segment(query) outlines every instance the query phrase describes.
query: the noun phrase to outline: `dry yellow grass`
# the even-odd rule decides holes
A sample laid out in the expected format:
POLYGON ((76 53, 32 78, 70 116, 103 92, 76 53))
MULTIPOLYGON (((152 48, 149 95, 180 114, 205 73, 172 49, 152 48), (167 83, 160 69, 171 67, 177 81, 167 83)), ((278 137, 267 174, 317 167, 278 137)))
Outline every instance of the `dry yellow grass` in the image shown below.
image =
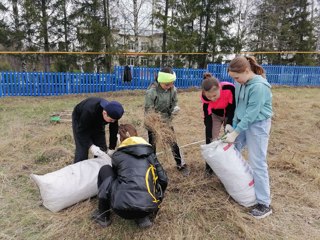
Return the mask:
POLYGON ((162 153, 164 152, 165 156, 162 161, 163 164, 167 164, 171 154, 171 147, 170 147, 176 140, 174 132, 172 130, 172 123, 169 121, 163 118, 160 113, 157 113, 153 111, 149 111, 145 116, 144 120, 144 124, 147 130, 153 132, 154 136, 154 140, 157 147, 159 150, 159 146, 163 151, 163 152, 158 151, 158 155, 162 153))
MULTIPOLYGON (((84 201, 58 213, 53 213, 41 206, 38 189, 29 178, 30 173, 44 174, 61 168, 72 162, 74 147, 70 123, 50 124, 50 114, 72 109, 74 105, 86 97, 86 95, 36 98, 28 97, 0 98, 0 239, 154 239, 320 239, 320 147, 320 88, 275 88, 273 92, 274 96, 274 113, 268 158, 270 169, 273 213, 270 217, 260 220, 252 219, 247 213, 247 209, 238 205, 228 196, 220 182, 215 178, 204 178, 204 162, 197 144, 182 148, 186 161, 191 168, 191 175, 186 179, 176 171, 172 156, 159 154, 159 159, 163 164, 169 176, 169 184, 163 204, 155 223, 151 229, 139 230, 132 221, 123 220, 115 215, 112 216, 113 224, 107 229, 101 228, 90 220, 90 214, 96 207, 97 202, 95 198, 84 201)), ((181 146, 204 139, 204 128, 202 120, 201 105, 198 91, 179 92, 180 112, 173 121, 178 142, 181 146)), ((142 91, 99 94, 104 97, 122 102, 126 112, 121 122, 131 123, 138 129, 139 135, 147 139, 144 123, 143 104, 144 96, 142 91)))

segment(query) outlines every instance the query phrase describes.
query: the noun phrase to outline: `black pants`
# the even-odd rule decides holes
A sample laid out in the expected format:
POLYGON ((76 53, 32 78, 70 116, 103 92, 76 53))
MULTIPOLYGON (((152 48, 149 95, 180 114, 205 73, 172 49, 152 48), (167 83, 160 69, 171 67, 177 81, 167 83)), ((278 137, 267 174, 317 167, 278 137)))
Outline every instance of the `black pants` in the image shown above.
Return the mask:
POLYGON ((111 166, 109 165, 105 165, 101 167, 101 168, 98 175, 98 183, 97 181, 99 191, 98 196, 98 201, 99 199, 98 206, 99 212, 104 214, 105 215, 103 216, 110 217, 110 213, 111 203, 110 204, 111 198, 111 190, 113 179, 114 181, 115 174, 111 166), (105 182, 106 178, 110 178, 109 180, 105 182), (104 183, 105 185, 102 184, 104 183))
MULTIPOLYGON (((175 142, 173 142, 171 146, 171 150, 173 154, 173 156, 175 160, 177 165, 181 165, 182 161, 182 159, 180 149, 177 143, 175 142)), ((148 132, 148 139, 149 143, 153 146, 154 150, 155 154, 156 152, 156 145, 155 136, 153 132, 149 131, 148 132)), ((174 128, 172 127, 170 127, 173 132, 174 132, 174 128)), ((184 162, 183 163, 184 165, 184 162)))
POLYGON ((72 123, 73 133, 75 144, 76 145, 74 163, 88 159, 88 154, 90 146, 93 144, 99 147, 102 151, 107 151, 107 147, 105 135, 105 126, 101 126, 101 128, 97 129, 88 129, 87 131, 79 132, 78 129, 79 129, 78 124, 78 120, 74 112, 73 111, 72 118, 72 123))

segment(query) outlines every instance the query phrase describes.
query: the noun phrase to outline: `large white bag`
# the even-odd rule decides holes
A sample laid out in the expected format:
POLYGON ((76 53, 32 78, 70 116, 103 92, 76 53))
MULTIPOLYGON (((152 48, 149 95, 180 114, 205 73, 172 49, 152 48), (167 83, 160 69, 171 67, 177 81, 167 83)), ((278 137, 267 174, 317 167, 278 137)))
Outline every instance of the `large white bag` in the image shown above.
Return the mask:
POLYGON ((246 207, 252 206, 256 204, 256 199, 254 187, 254 182, 251 169, 247 162, 243 158, 241 154, 234 146, 233 144, 224 143, 220 140, 205 145, 201 145, 201 150, 202 156, 218 177, 231 197, 240 204, 246 207))
POLYGON ((97 184, 97 179, 100 168, 104 165, 111 165, 111 159, 106 153, 105 156, 97 158, 81 161, 71 165, 69 165, 59 170, 43 175, 30 174, 30 176, 35 182, 39 188, 43 204, 46 208, 53 212, 57 212, 76 203, 91 197, 97 195, 98 191, 97 184))

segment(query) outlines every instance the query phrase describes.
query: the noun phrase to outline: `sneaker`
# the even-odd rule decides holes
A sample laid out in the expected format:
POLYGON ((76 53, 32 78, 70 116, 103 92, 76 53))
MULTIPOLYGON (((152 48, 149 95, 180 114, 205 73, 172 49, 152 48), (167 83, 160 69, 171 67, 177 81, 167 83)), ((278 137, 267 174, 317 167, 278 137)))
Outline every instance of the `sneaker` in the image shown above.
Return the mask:
POLYGON ((102 227, 107 227, 111 224, 111 220, 109 216, 107 216, 106 212, 102 213, 100 213, 99 209, 96 209, 92 214, 92 219, 102 227))
POLYGON ((182 173, 183 176, 188 176, 190 174, 190 170, 186 164, 182 165, 177 165, 177 170, 182 173))
POLYGON ((136 219, 135 220, 135 221, 140 228, 148 228, 152 226, 153 224, 150 220, 149 216, 145 216, 147 217, 136 219))
POLYGON ((250 212, 250 216, 251 215, 257 219, 261 219, 268 216, 268 215, 272 214, 272 210, 270 206, 269 207, 265 205, 261 204, 257 204, 250 212))

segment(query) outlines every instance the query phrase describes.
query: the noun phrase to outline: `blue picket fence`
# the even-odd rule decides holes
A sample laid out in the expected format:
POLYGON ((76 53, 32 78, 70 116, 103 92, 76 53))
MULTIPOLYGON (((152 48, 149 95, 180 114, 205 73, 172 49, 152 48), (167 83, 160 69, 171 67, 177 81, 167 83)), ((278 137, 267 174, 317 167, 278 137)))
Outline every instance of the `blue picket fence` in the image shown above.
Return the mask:
MULTIPOLYGON (((266 72, 266 75, 269 83, 273 85, 299 86, 320 86, 320 67, 298 66, 271 65, 262 65, 266 72)), ((227 72, 228 65, 224 64, 208 64, 208 72, 212 73, 216 77, 221 81, 233 82, 233 81, 227 72)))
MULTIPOLYGON (((46 96, 70 94, 91 93, 115 91, 139 89, 146 89, 154 80, 159 68, 135 67, 131 67, 132 79, 130 82, 123 82, 124 66, 116 66, 113 73, 101 73, 97 74, 93 73, 62 73, 22 72, 0 72, 0 97, 7 96, 46 96)), ((264 65, 267 74, 267 78, 270 83, 274 85, 305 86, 320 86, 320 67, 286 66, 264 65)), ((200 87, 204 72, 210 72, 221 81, 226 81, 233 82, 227 72, 227 65, 223 64, 209 64, 206 69, 198 69, 176 68, 174 70, 177 76, 175 84, 177 88, 183 88, 200 87)))
POLYGON ((114 91, 114 74, 91 74, 55 73, 27 72, 1 72, 0 92, 0 96, 41 96, 60 95, 67 94, 90 93, 101 92, 114 91))
MULTIPOLYGON (((136 67, 131 67, 132 79, 130 82, 123 82, 124 67, 115 67, 115 91, 121 90, 140 89, 147 89, 150 84, 154 81, 157 74, 160 68, 136 67)), ((177 68, 173 68, 176 74, 176 78, 175 85, 177 88, 184 88, 199 87, 203 78, 203 74, 208 70, 204 69, 193 69, 177 68)))

